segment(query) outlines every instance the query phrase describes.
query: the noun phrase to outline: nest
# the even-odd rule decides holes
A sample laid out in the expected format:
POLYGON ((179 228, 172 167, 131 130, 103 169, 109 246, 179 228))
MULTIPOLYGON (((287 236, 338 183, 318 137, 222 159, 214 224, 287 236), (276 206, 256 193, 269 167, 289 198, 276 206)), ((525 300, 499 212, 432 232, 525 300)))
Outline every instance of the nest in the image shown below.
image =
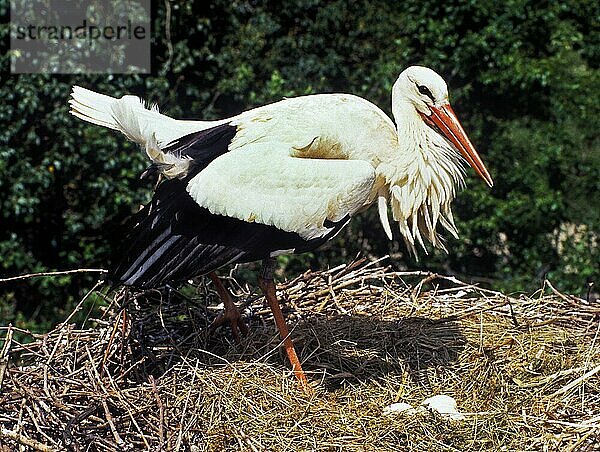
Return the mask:
POLYGON ((244 308, 252 332, 237 345, 226 328, 210 333, 209 324, 219 310, 216 296, 205 283, 167 292, 117 293, 111 297, 102 317, 77 325, 70 318, 45 335, 36 335, 9 327, 3 328, 4 344, 0 359, 0 450, 193 450, 463 450, 597 450, 600 430, 600 304, 563 294, 549 284, 531 296, 510 296, 465 283, 454 278, 419 272, 395 272, 372 263, 360 262, 322 272, 310 272, 278 286, 280 299, 298 352, 315 390, 311 395, 302 391, 291 373, 271 317, 261 298, 230 278, 229 283, 244 308), (416 406, 427 397, 440 394, 453 396, 465 418, 457 422, 434 414, 386 415, 383 408, 398 401, 416 406), (29 334, 31 342, 15 339, 29 334))

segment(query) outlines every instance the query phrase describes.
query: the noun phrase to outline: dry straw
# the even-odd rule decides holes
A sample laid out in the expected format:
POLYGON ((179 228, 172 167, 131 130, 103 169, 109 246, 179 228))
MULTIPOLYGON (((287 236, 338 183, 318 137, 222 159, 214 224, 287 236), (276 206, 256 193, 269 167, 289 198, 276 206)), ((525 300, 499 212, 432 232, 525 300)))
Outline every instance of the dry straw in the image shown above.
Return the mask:
POLYGON ((65 322, 47 334, 37 335, 18 330, 18 337, 29 336, 32 342, 18 343, 15 328, 3 327, 3 347, 0 356, 0 450, 206 450, 311 450, 502 451, 547 450, 574 451, 599 450, 600 422, 600 303, 568 296, 549 285, 530 297, 505 295, 462 282, 454 278, 416 272, 394 272, 378 263, 359 262, 327 271, 308 273, 279 285, 280 295, 298 350, 316 390, 310 397, 299 389, 288 368, 271 318, 260 296, 250 293, 231 278, 230 285, 244 301, 252 333, 239 346, 233 343, 227 330, 208 335, 208 324, 217 312, 215 295, 203 284, 186 288, 186 297, 177 292, 116 293, 102 319, 89 319, 84 327, 65 322), (439 394, 453 396, 466 419, 458 422, 424 414, 384 416, 383 409, 396 401, 418 406, 425 398, 439 394))

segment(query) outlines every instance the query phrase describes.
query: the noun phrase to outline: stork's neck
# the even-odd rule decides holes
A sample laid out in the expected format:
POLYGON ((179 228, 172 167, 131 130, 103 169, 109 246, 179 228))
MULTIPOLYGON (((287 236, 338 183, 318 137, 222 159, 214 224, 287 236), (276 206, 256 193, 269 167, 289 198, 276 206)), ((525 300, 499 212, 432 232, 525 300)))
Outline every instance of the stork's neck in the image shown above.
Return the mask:
POLYGON ((386 154, 383 159, 382 172, 390 186, 397 185, 404 185, 409 177, 422 175, 426 172, 436 171, 435 163, 437 151, 446 152, 442 149, 443 145, 448 145, 441 136, 436 137, 437 133, 426 125, 412 103, 408 101, 398 101, 393 98, 392 109, 397 131, 397 142, 386 154))
POLYGON ((456 186, 462 184, 462 169, 460 158, 450 143, 434 130, 427 126, 411 102, 393 99, 392 109, 397 128, 398 140, 397 147, 388 156, 387 161, 383 161, 377 171, 385 178, 385 183, 392 209, 394 220, 399 221, 400 229, 410 249, 414 250, 417 242, 424 246, 422 236, 429 240, 434 246, 443 248, 443 244, 436 231, 438 221, 453 235, 458 234, 454 225, 450 204, 455 196, 456 186))
POLYGON ((410 156, 410 160, 422 157, 423 153, 422 151, 428 142, 428 134, 433 131, 426 125, 412 103, 407 101, 403 102, 393 102, 392 106, 392 110, 396 125, 398 136, 398 146, 399 144, 398 154, 405 156, 410 156))

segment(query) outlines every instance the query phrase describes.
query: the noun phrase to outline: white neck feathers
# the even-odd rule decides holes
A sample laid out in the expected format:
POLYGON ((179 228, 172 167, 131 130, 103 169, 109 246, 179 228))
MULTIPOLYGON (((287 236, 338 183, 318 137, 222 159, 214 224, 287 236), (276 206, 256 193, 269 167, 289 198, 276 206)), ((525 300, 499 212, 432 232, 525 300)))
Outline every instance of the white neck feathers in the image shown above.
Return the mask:
POLYGON ((386 200, 390 201, 393 219, 398 222, 400 230, 410 251, 416 256, 416 243, 420 244, 427 254, 423 238, 427 240, 435 247, 446 250, 441 236, 437 233, 436 228, 438 223, 457 238, 457 231, 451 211, 451 203, 455 196, 457 187, 462 186, 464 173, 461 163, 461 158, 450 143, 435 131, 426 125, 411 103, 406 102, 393 102, 393 111, 397 126, 398 136, 398 148, 377 168, 377 172, 385 179, 385 184, 380 191, 379 209, 380 217, 386 231, 390 235, 386 200))

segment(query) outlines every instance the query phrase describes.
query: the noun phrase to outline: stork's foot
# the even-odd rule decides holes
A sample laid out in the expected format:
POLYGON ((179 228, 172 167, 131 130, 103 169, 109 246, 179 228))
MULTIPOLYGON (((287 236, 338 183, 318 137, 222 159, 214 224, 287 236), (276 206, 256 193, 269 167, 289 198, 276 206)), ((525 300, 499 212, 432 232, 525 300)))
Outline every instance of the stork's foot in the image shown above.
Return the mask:
POLYGON ((235 304, 229 292, 215 273, 213 272, 209 273, 209 275, 215 286, 216 291, 223 302, 224 308, 224 312, 218 316, 211 324, 208 331, 214 332, 219 327, 226 323, 228 323, 231 329, 235 342, 239 344, 241 341, 240 332, 244 335, 248 334, 249 330, 239 309, 235 304))
POLYGON ((249 330, 241 313, 237 306, 226 305, 224 312, 218 315, 214 320, 209 327, 209 331, 213 332, 218 328, 226 324, 229 324, 233 337, 237 344, 241 343, 241 335, 245 336, 249 334, 249 330))

